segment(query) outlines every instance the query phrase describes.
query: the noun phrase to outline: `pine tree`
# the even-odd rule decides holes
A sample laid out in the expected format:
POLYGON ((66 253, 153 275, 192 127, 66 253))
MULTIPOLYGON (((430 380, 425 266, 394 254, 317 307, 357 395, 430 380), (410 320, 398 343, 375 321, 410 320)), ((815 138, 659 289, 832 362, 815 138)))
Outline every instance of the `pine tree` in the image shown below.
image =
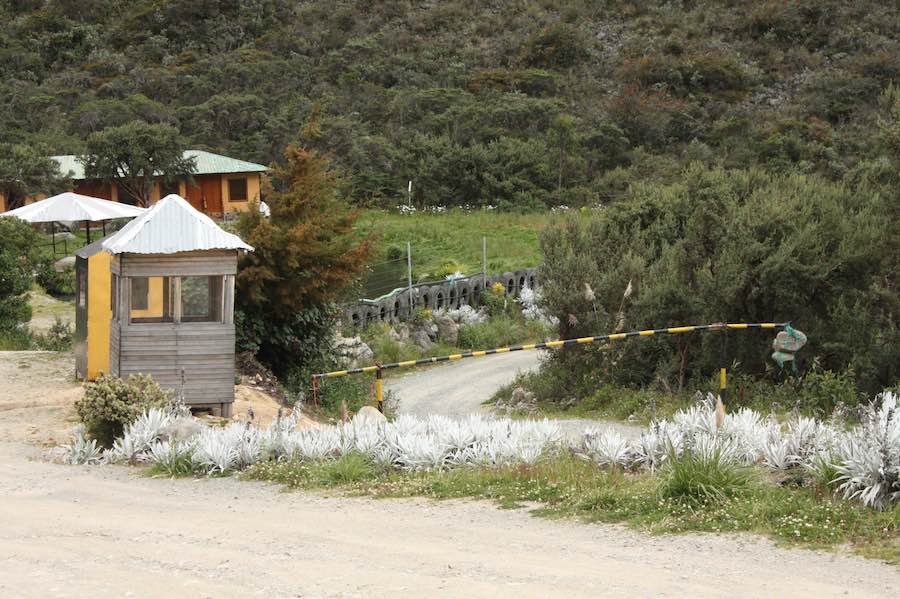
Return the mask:
POLYGON ((285 151, 285 165, 274 169, 265 197, 272 216, 264 217, 259 210, 250 210, 237 223, 239 234, 256 249, 242 258, 236 280, 237 300, 245 347, 258 350, 259 357, 277 372, 283 373, 327 353, 334 313, 333 305, 361 273, 372 249, 372 238, 357 235, 353 228, 358 216, 339 195, 340 178, 329 166, 328 161, 314 152, 291 145, 285 151))

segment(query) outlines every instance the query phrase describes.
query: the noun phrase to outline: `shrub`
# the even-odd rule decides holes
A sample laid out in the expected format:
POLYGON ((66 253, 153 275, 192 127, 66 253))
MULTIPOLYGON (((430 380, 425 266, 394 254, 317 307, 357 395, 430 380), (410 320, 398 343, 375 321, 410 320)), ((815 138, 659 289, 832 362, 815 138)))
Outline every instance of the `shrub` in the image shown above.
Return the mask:
POLYGON ((752 475, 749 469, 726 458, 717 446, 713 451, 706 453, 699 451, 687 451, 678 459, 670 454, 659 490, 662 498, 678 500, 695 505, 702 505, 721 502, 736 495, 748 487, 752 475))
POLYGON ((38 247, 39 235, 30 225, 16 218, 0 218, 0 331, 13 332, 30 319, 31 311, 27 296, 32 284, 32 273, 38 262, 38 247))
MULTIPOLYGON (((897 380, 898 305, 889 291, 896 264, 886 197, 864 183, 852 187, 833 184, 813 176, 775 176, 758 169, 728 170, 694 164, 685 171, 682 184, 633 184, 630 201, 613 204, 587 218, 580 214, 544 231, 541 244, 545 259, 537 275, 542 282, 543 308, 559 319, 561 337, 585 336, 607 331, 714 322, 724 320, 756 322, 795 320, 811 341, 801 354, 803 363, 818 357, 824 370, 856 373, 860 388, 874 392, 897 380)), ((722 337, 714 334, 688 334, 614 343, 606 353, 578 347, 563 352, 567 356, 584 355, 583 361, 574 360, 568 379, 581 375, 580 369, 606 370, 609 380, 635 387, 656 382, 673 389, 683 389, 687 381, 710 377, 718 368, 722 337)), ((772 364, 767 358, 771 335, 728 334, 728 360, 738 360, 746 373, 761 377, 772 364)))
POLYGON ((56 297, 74 296, 76 291, 75 272, 74 267, 69 266, 60 271, 57 271, 51 259, 48 257, 43 259, 36 275, 36 280, 41 287, 49 294, 56 297))
POLYGON ((111 447, 115 438, 123 434, 125 426, 133 422, 145 411, 154 407, 160 408, 171 405, 171 393, 162 389, 149 375, 131 375, 125 380, 103 373, 95 382, 85 384, 84 397, 75 403, 76 414, 84 425, 89 436, 105 447, 111 447))
POLYGON ((812 413, 826 417, 832 413, 839 406, 852 413, 859 408, 861 395, 857 390, 852 371, 844 373, 836 373, 829 370, 824 370, 815 363, 813 367, 804 377, 798 399, 798 407, 808 413, 812 413))
POLYGON ((492 284, 487 292, 482 294, 482 303, 485 307, 489 315, 493 317, 506 313, 511 302, 507 302, 505 286, 500 282, 496 282, 492 284))
POLYGON ((498 315, 484 322, 479 322, 460 326, 457 345, 464 349, 488 349, 506 346, 532 340, 542 339, 549 333, 550 329, 536 321, 526 321, 520 316, 498 315))
POLYGON ((53 351, 67 351, 72 348, 74 332, 71 323, 63 322, 59 316, 56 316, 54 323, 50 328, 47 333, 32 335, 32 345, 44 350, 53 351))
POLYGON ((521 57, 524 63, 532 67, 545 68, 567 68, 575 65, 586 57, 588 53, 586 40, 580 31, 574 26, 563 23, 559 23, 552 26, 544 28, 527 39, 521 49, 521 57))

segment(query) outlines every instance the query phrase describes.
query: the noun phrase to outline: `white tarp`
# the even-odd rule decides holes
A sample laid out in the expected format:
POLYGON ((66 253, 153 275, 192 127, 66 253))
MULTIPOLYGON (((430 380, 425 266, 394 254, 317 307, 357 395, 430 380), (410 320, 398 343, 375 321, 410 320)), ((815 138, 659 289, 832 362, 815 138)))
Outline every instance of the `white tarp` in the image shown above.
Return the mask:
POLYGON ((72 192, 65 192, 1 214, 0 216, 13 216, 31 223, 49 222, 100 221, 122 218, 132 218, 145 213, 146 209, 83 195, 72 192))
POLYGON ((174 193, 162 199, 145 212, 127 224, 119 231, 103 241, 102 248, 110 253, 165 254, 198 250, 227 249, 240 249, 252 251, 252 247, 245 243, 237 236, 221 229, 211 218, 192 207, 188 201, 174 193))

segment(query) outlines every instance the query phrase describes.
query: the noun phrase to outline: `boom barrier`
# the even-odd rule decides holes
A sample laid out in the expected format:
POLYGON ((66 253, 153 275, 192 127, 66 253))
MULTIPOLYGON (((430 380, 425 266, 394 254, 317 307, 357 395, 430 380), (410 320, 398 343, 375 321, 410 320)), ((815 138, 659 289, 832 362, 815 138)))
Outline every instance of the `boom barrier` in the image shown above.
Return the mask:
MULTIPOLYGON (((375 391, 378 410, 383 410, 383 371, 387 370, 420 366, 469 358, 477 358, 518 351, 545 349, 557 349, 568 346, 621 340, 632 337, 648 337, 656 335, 678 334, 694 332, 742 330, 755 329, 782 329, 790 323, 717 323, 701 325, 693 325, 641 330, 520 345, 484 350, 464 352, 442 356, 384 364, 377 364, 365 367, 334 371, 312 375, 312 388, 315 399, 320 380, 360 374, 376 373, 375 391)), ((727 374, 724 358, 724 343, 720 373, 720 394, 724 396, 727 385, 727 374)))

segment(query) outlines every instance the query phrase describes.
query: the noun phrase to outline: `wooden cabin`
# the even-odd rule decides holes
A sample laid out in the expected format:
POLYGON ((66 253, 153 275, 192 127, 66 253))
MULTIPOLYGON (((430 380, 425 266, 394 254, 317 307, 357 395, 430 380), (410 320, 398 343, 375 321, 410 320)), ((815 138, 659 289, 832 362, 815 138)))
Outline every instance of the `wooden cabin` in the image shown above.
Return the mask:
MULTIPOLYGON (((246 211, 254 201, 262 201, 262 178, 268 169, 263 165, 200 150, 185 150, 182 157, 194 160, 195 170, 191 177, 168 181, 162 177, 156 177, 150 196, 151 204, 170 194, 176 194, 185 198, 197 209, 216 218, 221 218, 228 214, 246 211)), ((72 181, 72 192, 117 202, 134 203, 117 184, 86 178, 84 166, 77 155, 57 155, 49 157, 58 165, 60 175, 72 181)), ((9 205, 6 197, 0 191, 0 213, 16 206, 9 205)), ((44 199, 42 193, 22 199, 28 204, 44 199)))
POLYGON ((102 372, 122 377, 138 373, 149 374, 162 386, 171 390, 193 409, 209 410, 216 415, 230 417, 234 394, 235 329, 233 319, 234 289, 238 252, 253 250, 236 236, 225 231, 179 196, 171 194, 114 234, 76 253, 76 366, 79 376, 90 381, 102 372))

